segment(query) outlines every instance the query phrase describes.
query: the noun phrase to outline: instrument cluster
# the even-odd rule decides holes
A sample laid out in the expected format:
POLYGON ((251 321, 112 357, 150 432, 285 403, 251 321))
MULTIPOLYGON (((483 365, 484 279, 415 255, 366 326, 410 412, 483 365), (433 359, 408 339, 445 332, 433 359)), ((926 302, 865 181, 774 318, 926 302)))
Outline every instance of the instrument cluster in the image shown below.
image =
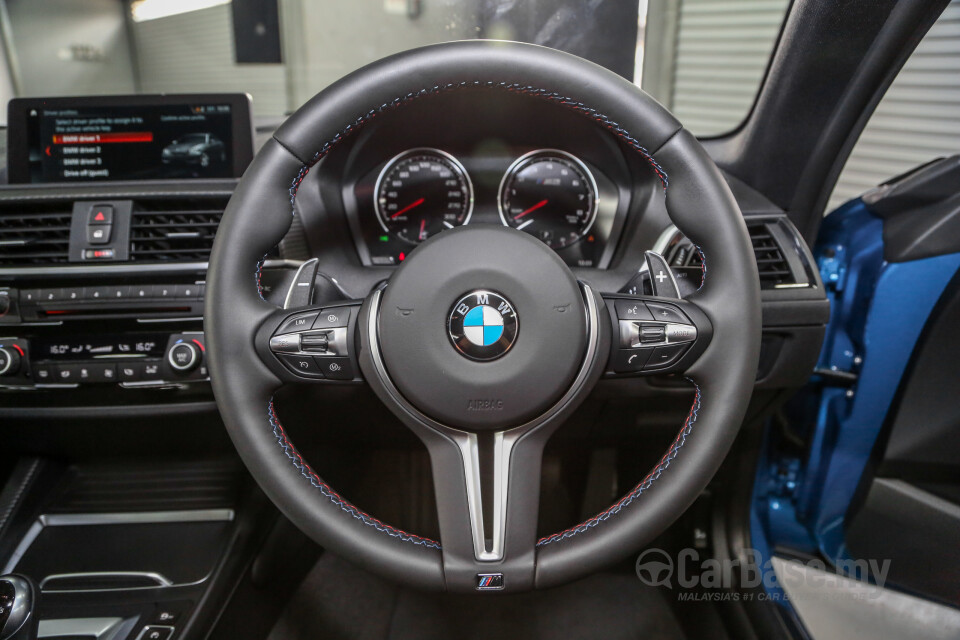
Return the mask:
POLYGON ((430 147, 418 147, 405 150, 375 167, 357 181, 354 190, 357 214, 352 223, 364 263, 370 265, 397 265, 421 243, 434 235, 459 226, 478 224, 502 224, 530 234, 556 251, 567 264, 578 267, 605 267, 609 259, 610 242, 620 198, 614 183, 595 166, 565 150, 550 148, 518 150, 512 155, 501 150, 495 153, 474 153, 459 157, 447 150, 430 147))

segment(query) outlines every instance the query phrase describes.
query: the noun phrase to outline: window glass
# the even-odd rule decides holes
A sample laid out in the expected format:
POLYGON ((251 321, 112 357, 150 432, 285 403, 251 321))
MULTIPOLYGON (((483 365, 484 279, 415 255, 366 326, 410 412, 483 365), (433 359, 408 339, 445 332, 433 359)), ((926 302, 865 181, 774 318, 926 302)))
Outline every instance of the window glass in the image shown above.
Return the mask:
POLYGON ((789 0, 650 0, 647 17, 642 86, 675 114, 685 127, 700 137, 714 136, 731 131, 743 121, 753 105, 789 6, 789 0))
POLYGON ((245 13, 249 5, 270 3, 233 3, 228 0, 6 0, 5 32, 16 96, 45 96, 156 93, 246 92, 252 95, 255 115, 275 119, 291 112, 324 87, 353 70, 382 57, 422 45, 471 38, 511 39, 536 43, 568 51, 597 62, 632 80, 638 45, 643 33, 638 30, 640 4, 618 0, 433 0, 353 0, 347 1, 277 0, 274 18, 245 13), (256 60, 256 52, 269 49, 270 40, 280 43, 278 60, 256 60))
POLYGON ((335 79, 383 56, 422 45, 469 38, 512 39, 545 45, 580 55, 642 85, 699 135, 712 135, 733 129, 745 116, 753 102, 789 0, 415 0, 352 0, 345 2, 306 0, 276 0, 274 15, 249 14, 247 7, 261 3, 233 3, 229 0, 6 0, 3 33, 13 96, 45 96, 162 93, 246 92, 252 95, 256 116, 275 120, 291 112, 335 79), (275 43, 275 60, 268 54, 275 43))
POLYGON ((829 202, 826 213, 888 179, 936 158, 960 153, 960 0, 953 0, 913 52, 881 101, 861 135, 840 175, 829 202))

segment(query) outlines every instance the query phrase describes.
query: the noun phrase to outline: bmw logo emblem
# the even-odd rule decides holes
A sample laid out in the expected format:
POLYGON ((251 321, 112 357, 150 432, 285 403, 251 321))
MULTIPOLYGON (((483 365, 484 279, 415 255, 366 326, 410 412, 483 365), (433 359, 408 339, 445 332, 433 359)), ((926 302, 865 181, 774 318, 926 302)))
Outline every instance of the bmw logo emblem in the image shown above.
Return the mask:
POLYGON ((484 361, 496 359, 506 353, 515 342, 518 331, 518 322, 517 315, 511 303, 501 295, 485 290, 475 290, 461 297, 453 306, 448 319, 448 332, 455 348, 463 355, 473 360, 484 361))

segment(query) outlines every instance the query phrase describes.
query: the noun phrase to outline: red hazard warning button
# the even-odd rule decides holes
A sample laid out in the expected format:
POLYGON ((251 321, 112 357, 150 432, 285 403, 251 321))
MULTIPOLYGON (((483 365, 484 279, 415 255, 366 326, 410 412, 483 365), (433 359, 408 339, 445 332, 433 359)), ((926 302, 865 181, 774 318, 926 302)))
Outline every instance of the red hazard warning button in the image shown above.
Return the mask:
POLYGON ((114 210, 112 205, 93 205, 91 208, 88 221, 88 224, 112 224, 113 218, 114 210))

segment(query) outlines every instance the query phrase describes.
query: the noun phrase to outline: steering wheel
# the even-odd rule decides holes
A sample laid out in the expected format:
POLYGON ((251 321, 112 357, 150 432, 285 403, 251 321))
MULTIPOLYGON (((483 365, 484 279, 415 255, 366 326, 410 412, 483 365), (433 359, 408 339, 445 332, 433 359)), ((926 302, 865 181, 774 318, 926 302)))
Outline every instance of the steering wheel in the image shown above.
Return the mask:
MULTIPOLYGON (((715 473, 743 421, 756 373, 760 338, 760 301, 758 271, 742 215, 718 169, 695 138, 653 99, 619 76, 580 58, 542 47, 509 42, 467 41, 424 47, 378 61, 329 86, 291 116, 257 154, 228 205, 217 234, 207 276, 206 333, 208 363, 217 404, 240 456, 265 492, 292 522, 323 546, 376 573, 413 587, 461 592, 520 591, 554 586, 586 575, 641 548, 683 513, 715 473), (701 251, 704 267, 703 286, 685 299, 605 294, 580 281, 547 245, 513 228, 479 225, 454 228, 427 240, 382 284, 363 300, 322 309, 282 310, 264 300, 259 281, 263 259, 290 228, 297 190, 306 173, 339 144, 380 114, 438 94, 459 91, 511 92, 560 105, 590 119, 638 153, 661 183, 669 218, 701 251), (650 360, 644 372, 683 374, 694 387, 694 402, 673 443, 646 477, 617 503, 574 528, 537 540, 536 529, 542 452, 547 439, 588 394, 602 375, 610 375, 627 354, 650 360), (395 528, 358 509, 329 486, 298 452, 278 419, 272 395, 285 382, 306 377, 320 383, 362 378, 428 449, 432 466, 440 530, 438 542, 395 528), (282 360, 302 358, 303 376, 292 374, 282 360), (648 337, 662 346, 645 347, 648 337)), ((323 408, 311 418, 322 425, 323 408)))

